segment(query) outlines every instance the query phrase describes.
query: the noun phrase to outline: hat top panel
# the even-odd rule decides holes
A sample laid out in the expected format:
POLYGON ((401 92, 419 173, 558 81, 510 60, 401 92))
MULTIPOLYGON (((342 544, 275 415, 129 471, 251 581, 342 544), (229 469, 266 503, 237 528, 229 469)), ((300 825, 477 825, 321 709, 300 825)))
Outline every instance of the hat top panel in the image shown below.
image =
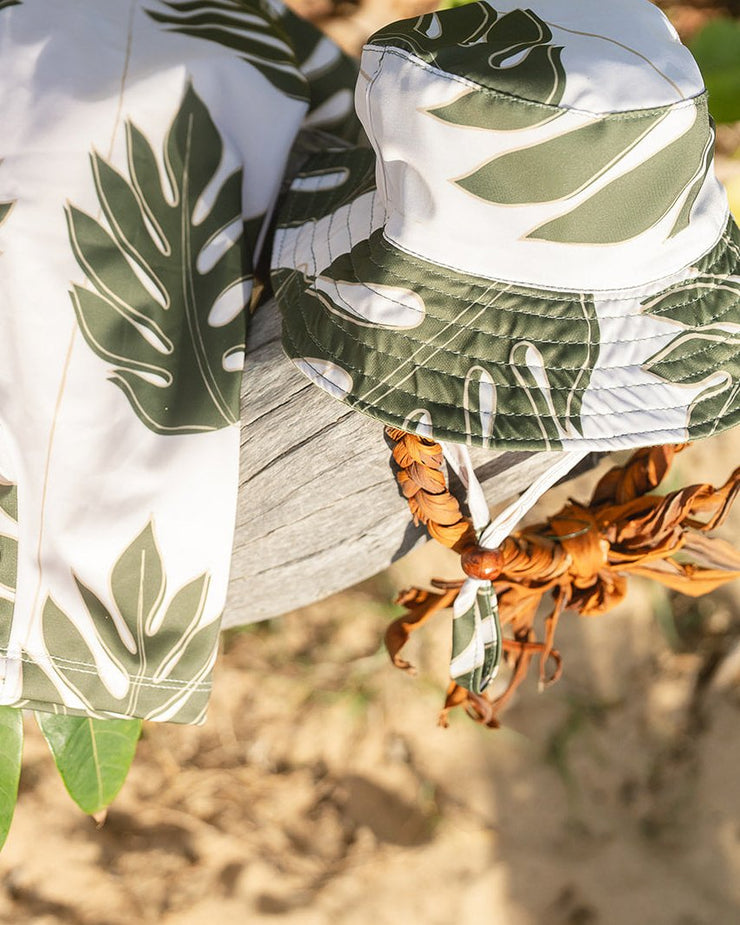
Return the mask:
POLYGON ((700 94, 705 89, 697 65, 663 14, 647 0, 625 0, 616 8, 594 4, 588 0, 546 0, 525 5, 514 0, 497 0, 492 4, 479 2, 394 23, 378 31, 369 41, 369 46, 399 49, 436 68, 474 84, 526 101, 563 108, 578 108, 594 113, 622 112, 671 105, 700 94))

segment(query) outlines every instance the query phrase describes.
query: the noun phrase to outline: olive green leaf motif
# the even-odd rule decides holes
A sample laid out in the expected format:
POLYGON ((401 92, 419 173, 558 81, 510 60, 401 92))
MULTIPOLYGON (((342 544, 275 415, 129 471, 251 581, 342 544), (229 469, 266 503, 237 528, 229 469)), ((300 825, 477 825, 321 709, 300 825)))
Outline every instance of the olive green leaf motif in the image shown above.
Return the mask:
POLYGON ((211 187, 222 158, 223 142, 204 104, 190 85, 164 141, 163 158, 167 175, 162 177, 153 149, 144 135, 131 121, 127 122, 128 178, 95 152, 90 156, 95 187, 106 224, 68 203, 67 216, 71 246, 90 286, 74 285, 71 296, 79 326, 89 346, 113 367, 110 380, 121 389, 145 425, 158 434, 184 434, 216 430, 239 422, 239 392, 243 361, 246 323, 243 310, 251 289, 251 254, 241 215, 242 169, 235 170, 215 192, 211 187), (208 188, 211 200, 203 217, 205 193, 208 188))
POLYGON ((278 18, 270 14, 268 7, 255 0, 162 0, 159 8, 152 8, 145 10, 153 20, 168 27, 171 31, 217 43, 233 50, 245 61, 252 65, 280 91, 293 98, 308 100, 308 92, 305 79, 299 70, 294 51, 288 38, 280 28, 278 18))
POLYGON ((296 64, 308 85, 309 109, 304 123, 313 128, 317 128, 354 143, 362 135, 363 129, 354 109, 354 89, 358 74, 358 63, 346 54, 311 23, 294 14, 287 6, 279 16, 277 29, 283 31, 294 51, 296 64))
MULTIPOLYGON (((476 2, 451 10, 445 10, 390 24, 377 32, 372 39, 372 46, 393 46, 403 48, 422 60, 447 72, 464 77, 492 90, 511 96, 550 105, 559 103, 563 94, 566 76, 561 61, 561 47, 552 44, 552 33, 546 23, 530 10, 515 10, 501 15, 485 3, 476 2)), ((460 103, 434 111, 437 116, 462 124, 471 124, 460 117, 468 104, 460 103)), ((541 107, 533 106, 529 116, 523 114, 521 123, 508 128, 519 128, 541 121, 545 115, 541 107)), ((493 114, 489 113, 484 126, 489 127, 498 110, 493 114)), ((485 105, 489 106, 497 100, 486 94, 485 105)), ((469 115, 475 120, 477 110, 471 106, 469 115)))
MULTIPOLYGON (((678 334, 664 348, 647 360, 643 368, 664 380, 694 390, 704 386, 689 408, 688 436, 691 440, 710 435, 740 422, 740 275, 705 272, 706 268, 699 267, 699 273, 685 282, 672 287, 643 303, 645 312, 655 317, 673 322, 678 328, 678 334)), ((736 233, 737 243, 740 244, 740 234, 736 233)))
POLYGON ((525 237, 532 240, 574 244, 616 244, 632 239, 653 227, 681 202, 681 206, 667 237, 673 237, 685 229, 710 166, 713 140, 705 96, 693 101, 693 118, 684 118, 682 131, 677 135, 669 106, 638 113, 605 115, 564 131, 559 124, 568 111, 560 107, 568 77, 550 27, 530 10, 517 10, 501 15, 481 2, 388 26, 373 37, 372 45, 396 44, 441 69, 474 80, 481 88, 465 90, 452 102, 426 108, 426 114, 461 127, 512 133, 551 123, 547 137, 535 143, 525 140, 463 176, 449 179, 472 196, 495 205, 516 206, 548 205, 546 220, 535 221, 525 237), (554 218, 552 204, 560 204, 554 218))
POLYGON ((466 90, 453 102, 426 110, 429 114, 444 121, 467 127, 514 131, 546 123, 563 114, 554 107, 560 102, 565 88, 566 76, 561 61, 561 47, 552 44, 552 34, 548 26, 530 10, 517 10, 501 15, 484 3, 473 3, 457 9, 441 11, 387 26, 374 36, 372 44, 382 46, 389 44, 404 48, 420 59, 486 87, 495 92, 483 93, 478 90, 466 90))
POLYGON ((43 636, 58 680, 80 698, 91 715, 117 715, 195 723, 204 713, 208 697, 210 673, 218 637, 219 620, 201 626, 210 578, 205 572, 169 595, 152 522, 148 523, 115 563, 110 576, 110 600, 107 604, 75 575, 76 585, 94 627, 94 639, 88 639, 50 596, 46 600, 42 616, 43 636), (108 666, 103 670, 94 671, 96 649, 108 666))
POLYGON ((17 577, 18 549, 18 510, 16 485, 0 479, 0 646, 5 647, 8 642, 13 614, 17 577))
POLYGON ((453 618, 452 635, 452 654, 450 666, 451 677, 459 686, 478 694, 482 693, 496 674, 501 661, 502 649, 502 636, 496 597, 489 582, 478 589, 468 609, 453 618))
POLYGON ((9 7, 15 5, 20 5, 21 0, 0 0, 0 10, 4 8, 9 7))
POLYGON ((315 295, 316 279, 303 271, 280 268, 272 273, 277 297, 290 322, 284 326, 284 346, 290 357, 332 362, 348 372, 354 385, 345 401, 362 411, 400 427, 422 405, 429 410, 435 439, 465 440, 480 446, 544 450, 560 448, 564 439, 581 433, 580 409, 599 351, 599 326, 592 297, 561 292, 555 300, 545 292, 479 279, 447 269, 442 279, 438 267, 392 246, 379 229, 347 253, 336 258, 320 276, 344 283, 404 287, 414 292, 426 308, 421 322, 409 330, 369 323, 332 300, 326 288, 315 295))
MULTIPOLYGON (((12 201, 10 202, 0 202, 0 226, 8 216, 12 208, 15 203, 12 201)), ((2 8, 2 2, 0 2, 0 8, 2 8)), ((0 165, 4 162, 0 159, 0 165)))
POLYGON ((455 182, 473 196, 501 206, 562 203, 560 215, 534 227, 526 236, 530 239, 575 244, 616 244, 633 238, 658 224, 683 198, 681 209, 667 235, 672 238, 688 226, 691 211, 709 170, 714 136, 706 110, 704 97, 693 104, 695 112, 690 125, 676 138, 667 143, 606 183, 602 179, 649 138, 660 139, 671 111, 667 108, 649 111, 626 120, 618 116, 605 116, 564 133, 556 132, 548 140, 507 151, 455 182))

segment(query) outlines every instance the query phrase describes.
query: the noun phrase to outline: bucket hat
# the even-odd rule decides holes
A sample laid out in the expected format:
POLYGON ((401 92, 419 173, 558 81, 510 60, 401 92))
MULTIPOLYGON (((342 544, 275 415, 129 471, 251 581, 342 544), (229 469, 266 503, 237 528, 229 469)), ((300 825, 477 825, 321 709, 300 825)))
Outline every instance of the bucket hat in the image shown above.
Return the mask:
MULTIPOLYGON (((279 215, 273 253, 273 282, 282 311, 284 349, 300 369, 329 394, 395 428, 440 441, 447 463, 464 483, 479 550, 496 549, 530 506, 588 452, 683 442, 735 425, 740 413, 740 236, 713 170, 714 132, 699 68, 663 14, 647 0, 627 0, 605 7, 575 0, 518 4, 499 0, 494 4, 480 2, 391 24, 371 37, 364 49, 354 102, 372 148, 336 146, 307 160, 293 181, 279 215), (525 493, 492 521, 464 445, 504 450, 566 450, 525 493)), ((473 569, 454 603, 451 676, 457 684, 479 694, 495 676, 503 647, 493 584, 473 569)))
POLYGON ((606 8, 574 0, 551 0, 520 8, 511 2, 477 3, 392 24, 371 37, 364 49, 354 102, 373 149, 337 147, 308 159, 293 182, 281 213, 273 253, 273 279, 284 318, 284 349, 305 374, 332 395, 387 424, 439 439, 507 450, 606 450, 694 439, 734 425, 740 413, 740 236, 713 170, 713 130, 703 83, 694 60, 662 13, 646 0, 627 0, 606 8))

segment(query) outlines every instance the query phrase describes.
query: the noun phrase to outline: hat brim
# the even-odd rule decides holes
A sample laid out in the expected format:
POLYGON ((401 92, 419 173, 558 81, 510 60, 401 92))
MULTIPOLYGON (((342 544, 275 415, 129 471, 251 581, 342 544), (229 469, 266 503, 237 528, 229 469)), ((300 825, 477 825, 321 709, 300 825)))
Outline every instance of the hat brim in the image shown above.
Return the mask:
POLYGON ((348 149, 317 154, 304 165, 281 209, 273 259, 273 284, 284 317, 283 340, 286 352, 307 376, 335 397, 385 423, 440 439, 505 450, 610 449, 683 441, 709 435, 740 422, 740 232, 731 218, 717 244, 690 268, 647 286, 615 292, 576 292, 542 289, 463 273, 402 250, 385 236, 382 202, 374 188, 374 155, 367 149, 348 149))

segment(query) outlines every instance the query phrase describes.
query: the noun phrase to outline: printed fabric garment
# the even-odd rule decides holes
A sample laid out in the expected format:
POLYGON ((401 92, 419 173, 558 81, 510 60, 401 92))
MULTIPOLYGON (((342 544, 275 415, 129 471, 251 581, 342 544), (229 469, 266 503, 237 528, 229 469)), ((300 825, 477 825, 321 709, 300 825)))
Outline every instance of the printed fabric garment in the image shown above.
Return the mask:
POLYGON ((251 0, 0 0, 0 499, 0 703, 58 712, 194 723, 204 720, 228 579, 237 493, 240 388, 253 274, 292 145, 301 129, 311 125, 354 139, 359 129, 351 102, 356 67, 333 44, 281 6, 251 0))

